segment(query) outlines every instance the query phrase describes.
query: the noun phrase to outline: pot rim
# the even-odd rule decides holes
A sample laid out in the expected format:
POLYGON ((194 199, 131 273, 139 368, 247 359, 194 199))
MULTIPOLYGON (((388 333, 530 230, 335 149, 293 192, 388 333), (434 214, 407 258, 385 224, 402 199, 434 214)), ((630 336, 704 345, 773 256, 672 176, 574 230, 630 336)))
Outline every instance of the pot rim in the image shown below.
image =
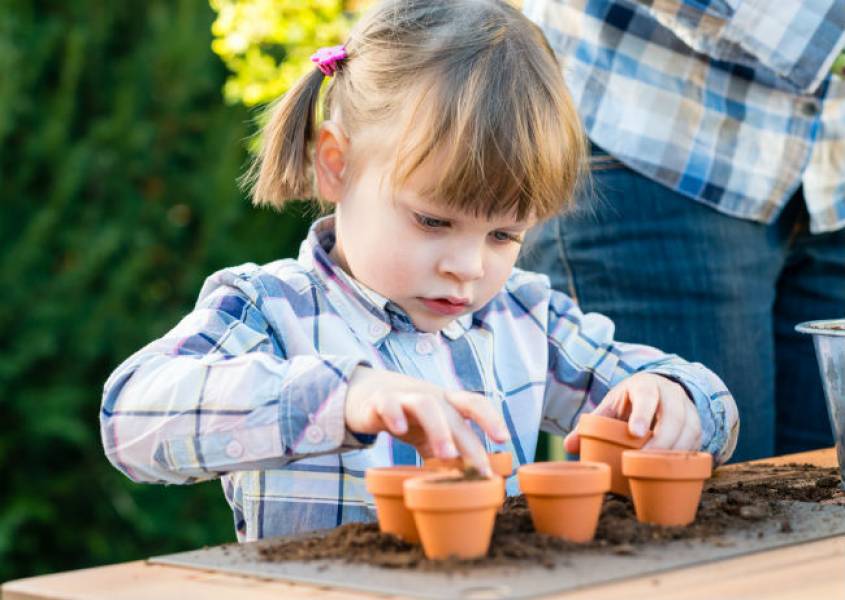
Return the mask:
POLYGON ((494 473, 504 478, 510 477, 514 473, 513 462, 513 453, 506 451, 496 451, 488 453, 489 460, 494 473), (501 470, 496 469, 497 466, 501 466, 501 470), (506 468, 508 472, 504 472, 506 468), (497 465, 497 460, 500 464, 497 465))
POLYGON ((654 449, 628 450, 622 452, 622 472, 626 477, 640 479, 693 480, 706 480, 712 475, 712 457, 709 453, 697 451, 654 449))
POLYGON ((410 510, 441 511, 451 511, 474 510, 501 506, 504 499, 504 488, 501 477, 495 476, 481 480, 469 481, 458 481, 451 483, 435 483, 436 480, 455 477, 456 473, 442 471, 435 474, 423 475, 406 479, 403 485, 405 506, 410 510))
POLYGON ((845 319, 834 319, 807 321, 798 324, 794 327, 797 332, 817 335, 821 335, 837 337, 845 337, 845 319))
POLYGON ((576 430, 580 436, 607 442, 633 449, 641 448, 652 436, 652 431, 648 430, 644 436, 640 438, 632 435, 628 429, 628 421, 589 413, 584 413, 580 418, 576 430))
POLYGON ((371 494, 375 496, 388 496, 401 497, 403 494, 403 484, 406 479, 422 475, 431 472, 431 469, 424 466, 404 465, 392 465, 394 466, 373 467, 366 469, 364 478, 366 490, 371 494))
POLYGON ((600 462, 586 461, 550 461, 523 465, 517 471, 520 487, 523 494, 538 496, 580 496, 602 494, 609 491, 611 486, 611 470, 609 465, 600 462))

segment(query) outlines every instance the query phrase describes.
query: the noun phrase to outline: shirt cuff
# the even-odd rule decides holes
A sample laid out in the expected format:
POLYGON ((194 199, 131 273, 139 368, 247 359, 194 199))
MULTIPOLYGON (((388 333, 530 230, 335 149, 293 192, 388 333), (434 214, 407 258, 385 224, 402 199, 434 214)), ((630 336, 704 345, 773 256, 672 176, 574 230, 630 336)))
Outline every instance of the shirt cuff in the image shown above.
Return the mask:
POLYGON ((359 366, 371 366, 367 361, 351 357, 322 356, 313 358, 320 361, 320 365, 310 365, 306 372, 289 379, 281 393, 279 428, 288 454, 298 459, 308 455, 314 455, 345 451, 347 442, 354 440, 354 448, 358 448, 360 443, 354 437, 350 437, 345 424, 345 406, 349 383, 353 370, 359 366))

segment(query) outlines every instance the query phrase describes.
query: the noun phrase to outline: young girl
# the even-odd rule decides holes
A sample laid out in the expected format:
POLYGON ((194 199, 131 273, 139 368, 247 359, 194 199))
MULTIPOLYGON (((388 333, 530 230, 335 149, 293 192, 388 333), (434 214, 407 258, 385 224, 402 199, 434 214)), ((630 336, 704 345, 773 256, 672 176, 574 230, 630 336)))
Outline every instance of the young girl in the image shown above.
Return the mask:
MULTIPOLYGON (((375 518, 362 478, 368 466, 420 463, 421 457, 464 455, 483 471, 489 471, 485 451, 509 449, 517 466, 534 460, 539 429, 564 435, 569 452, 579 450, 574 427, 581 412, 592 411, 628 420, 630 432, 641 436, 654 423, 653 447, 707 450, 721 463, 731 455, 739 429, 732 396, 711 371, 648 347, 615 342, 613 323, 599 314, 583 314, 568 296, 550 289, 547 277, 513 269, 526 229, 568 206, 584 162, 584 138, 554 58, 540 30, 502 0, 389 0, 374 7, 357 25, 345 46, 316 52, 316 68, 283 97, 264 133, 264 148, 251 174, 255 202, 280 207, 289 199, 318 195, 335 213, 315 221, 298 257, 260 266, 248 264, 218 272, 206 280, 195 309, 171 331, 127 359, 106 382, 101 413, 102 436, 108 459, 134 481, 182 483, 221 477, 240 541, 300 532, 375 518), (323 78, 330 77, 321 124, 313 120, 323 78)), ((507 481, 508 494, 519 493, 515 476, 507 481)))

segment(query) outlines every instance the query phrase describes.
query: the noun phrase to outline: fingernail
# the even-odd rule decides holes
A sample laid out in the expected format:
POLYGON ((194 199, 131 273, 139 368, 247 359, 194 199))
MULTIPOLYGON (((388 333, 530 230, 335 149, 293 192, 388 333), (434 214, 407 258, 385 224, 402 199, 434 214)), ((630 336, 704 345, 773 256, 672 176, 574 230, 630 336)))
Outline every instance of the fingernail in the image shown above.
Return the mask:
POLYGON ((396 419, 393 424, 394 430, 398 433, 405 433, 407 426, 405 421, 400 419, 396 419))
POLYGON ((456 458, 459 454, 457 449, 453 442, 449 441, 446 441, 440 444, 441 458, 456 458))
POLYGON ((631 429, 634 435, 638 437, 643 437, 646 433, 647 428, 644 422, 640 421, 635 421, 631 423, 631 429))
POLYGON ((496 437, 503 441, 507 441, 511 439, 510 433, 506 427, 500 427, 496 429, 496 437))

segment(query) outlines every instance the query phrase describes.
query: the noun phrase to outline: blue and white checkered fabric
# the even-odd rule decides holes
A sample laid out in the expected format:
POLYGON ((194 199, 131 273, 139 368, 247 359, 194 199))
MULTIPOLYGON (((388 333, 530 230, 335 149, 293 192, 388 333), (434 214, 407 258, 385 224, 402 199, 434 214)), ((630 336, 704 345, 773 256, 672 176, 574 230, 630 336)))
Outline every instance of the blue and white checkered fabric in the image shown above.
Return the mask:
POLYGON ((590 139, 629 167, 685 195, 728 214, 770 224, 802 184, 813 232, 833 231, 845 225, 845 80, 829 75, 832 64, 845 45, 845 0, 524 0, 523 11, 543 29, 557 55, 590 139))
MULTIPOLYGON (((195 309, 167 334, 135 353, 112 374, 105 386, 101 414, 102 439, 108 460, 136 482, 185 483, 221 477, 240 541, 301 532, 374 518, 372 499, 364 488, 363 473, 370 466, 421 463, 414 448, 387 435, 356 436, 344 428, 344 401, 350 373, 358 365, 401 372, 445 387, 476 391, 503 414, 513 440, 501 447, 484 438, 488 450, 510 450, 519 465, 534 461, 539 428, 561 435, 571 430, 581 412, 590 411, 615 384, 637 371, 660 373, 682 382, 697 405, 703 428, 702 447, 723 462, 735 448, 739 420, 733 398, 713 372, 652 348, 613 341, 614 325, 601 314, 582 314, 569 297, 550 288, 547 277, 514 269, 504 289, 479 311, 461 317, 438 333, 418 333, 402 309, 348 277, 327 255, 334 243, 333 216, 315 222, 297 260, 280 260, 261 267, 251 264, 214 273, 205 283, 195 309)), ((506 483, 510 494, 518 493, 514 476, 506 483)))

